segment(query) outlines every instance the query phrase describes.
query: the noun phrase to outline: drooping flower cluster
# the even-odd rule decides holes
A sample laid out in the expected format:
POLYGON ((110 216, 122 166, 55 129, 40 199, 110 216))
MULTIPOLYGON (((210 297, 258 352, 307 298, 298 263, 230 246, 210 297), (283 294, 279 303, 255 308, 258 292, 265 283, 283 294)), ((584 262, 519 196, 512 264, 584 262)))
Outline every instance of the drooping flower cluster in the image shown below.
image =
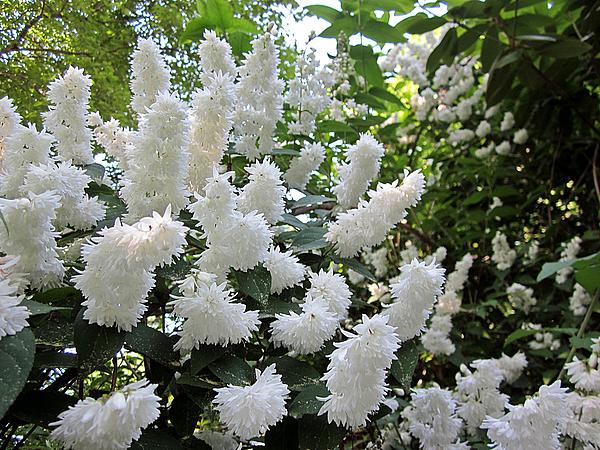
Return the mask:
POLYGON ((6 336, 14 335, 29 325, 27 321, 30 315, 27 307, 20 304, 24 297, 18 294, 18 284, 13 283, 10 278, 4 278, 0 280, 0 340, 6 336))
POLYGON ((232 48, 226 40, 218 38, 216 34, 213 30, 206 29, 203 34, 203 38, 198 47, 198 54, 200 58, 200 67, 202 71, 202 80, 203 84, 208 84, 211 75, 221 72, 224 76, 228 75, 233 79, 235 78, 237 71, 235 63, 232 56, 232 48))
POLYGON ((60 160, 65 161, 71 160, 74 164, 80 165, 93 163, 93 158, 91 147, 92 132, 87 126, 89 113, 88 109, 91 81, 90 77, 84 74, 82 69, 70 67, 64 75, 60 76, 48 86, 48 98, 52 105, 49 107, 49 111, 43 114, 44 126, 56 138, 56 149, 60 160))
POLYGON ((0 171, 3 167, 3 161, 6 148, 6 139, 13 134, 16 128, 20 123, 21 119, 20 115, 16 111, 12 99, 3 96, 0 100, 0 171))
POLYGON ((180 210, 187 205, 189 193, 186 188, 187 167, 188 163, 187 142, 188 125, 186 105, 172 94, 161 93, 156 96, 156 101, 139 116, 139 131, 133 136, 133 144, 128 155, 128 168, 124 174, 123 186, 120 192, 128 208, 130 219, 135 220, 150 215, 154 211, 163 211, 170 204, 174 214, 178 214, 180 210))
POLYGON ((496 234, 492 240, 492 246, 493 250, 492 261, 495 263, 498 270, 507 270, 512 266, 517 257, 516 251, 509 246, 506 235, 497 230, 496 234))
POLYGON ((128 331, 138 323, 147 309, 146 296, 155 283, 153 271, 156 267, 171 263, 173 257, 182 253, 187 229, 181 222, 172 220, 170 207, 167 207, 163 216, 155 212, 151 217, 146 217, 132 225, 122 224, 118 218, 113 227, 100 230, 99 236, 91 238, 89 243, 82 246, 82 255, 87 267, 79 274, 73 277, 76 286, 86 298, 82 305, 86 307, 84 318, 90 322, 103 326, 113 326, 128 331))
POLYGON ((241 303, 234 302, 234 292, 226 287, 226 283, 217 284, 215 275, 193 271, 182 283, 182 296, 174 296, 175 300, 169 303, 173 308, 174 313, 185 320, 181 330, 179 333, 180 337, 174 348, 183 352, 188 352, 194 348, 198 348, 200 344, 210 344, 227 345, 247 341, 251 336, 253 331, 257 331, 259 323, 258 316, 258 311, 246 311, 246 306, 241 303))
POLYGON ((0 210, 5 222, 0 227, 0 250, 8 255, 18 255, 19 259, 14 265, 14 270, 24 274, 33 289, 40 289, 59 286, 65 271, 63 264, 58 258, 56 239, 58 235, 52 223, 56 218, 56 212, 60 205, 60 196, 53 191, 46 191, 40 194, 30 193, 25 197, 12 200, 0 198, 0 210))
POLYGON ((319 143, 307 143, 301 150, 299 156, 291 160, 289 167, 284 175, 284 179, 289 187, 304 190, 310 178, 312 172, 317 170, 321 164, 325 159, 325 148, 319 143))
POLYGON ((285 400, 290 392, 287 386, 281 380, 281 376, 275 372, 275 363, 262 370, 256 369, 256 380, 251 386, 236 386, 230 385, 226 387, 214 389, 217 394, 213 402, 220 414, 220 418, 230 431, 244 440, 252 438, 264 433, 283 418, 287 413, 285 406, 285 400))
POLYGON ((376 190, 368 191, 369 202, 361 201, 357 209, 351 209, 338 215, 336 222, 332 223, 325 237, 328 241, 336 245, 336 250, 341 257, 351 257, 355 255, 362 249, 367 249, 379 244, 385 239, 390 230, 407 215, 407 208, 415 206, 419 201, 424 190, 425 180, 420 170, 410 173, 406 172, 402 183, 399 187, 396 181, 391 184, 378 183, 376 190))
POLYGON ((523 329, 540 330, 540 332, 534 334, 534 339, 529 342, 528 345, 531 349, 535 350, 544 349, 548 349, 553 351, 559 349, 561 345, 560 339, 555 339, 553 333, 545 331, 542 331, 542 324, 527 323, 523 323, 523 329))
POLYGON ((431 450, 465 450, 469 448, 466 443, 460 443, 458 436, 463 422, 456 414, 456 403, 450 391, 435 386, 427 389, 415 389, 411 394, 411 405, 403 410, 402 417, 408 422, 410 434, 419 440, 421 448, 431 450))
POLYGON ((600 393, 600 369, 598 361, 600 357, 600 338, 592 338, 592 352, 589 358, 580 360, 577 356, 574 356, 572 361, 565 364, 570 381, 574 384, 576 389, 589 393, 600 393))
POLYGON ((588 305, 591 303, 592 299, 588 292, 583 286, 578 283, 575 283, 573 292, 570 298, 569 308, 575 316, 582 316, 586 313, 588 305))
POLYGON ((536 396, 525 401, 524 405, 507 405, 509 412, 499 418, 487 417, 481 427, 487 430, 488 437, 493 441, 493 448, 508 450, 517 450, 528 448, 534 443, 536 449, 560 449, 559 439, 560 431, 563 427, 567 416, 566 397, 567 399, 566 388, 562 388, 560 381, 556 381, 550 386, 541 386, 536 396))
POLYGON ((534 297, 532 288, 528 288, 518 283, 514 283, 507 288, 508 299, 515 308, 521 310, 527 314, 530 311, 531 307, 537 304, 537 299, 534 297))
POLYGON ((425 328, 426 322, 430 315, 437 297, 441 294, 445 270, 434 262, 427 264, 416 259, 400 268, 401 273, 396 282, 390 285, 393 302, 386 307, 382 314, 389 316, 390 325, 397 327, 396 332, 401 340, 405 341, 419 335, 425 328))
POLYGON ((224 278, 231 268, 243 271, 247 271, 266 260, 272 241, 272 233, 263 215, 254 211, 245 214, 237 210, 237 196, 234 189, 228 179, 234 174, 230 171, 220 175, 215 170, 204 188, 204 196, 195 193, 197 201, 191 204, 188 209, 193 213, 193 218, 198 221, 205 233, 207 241, 207 249, 202 253, 198 263, 200 270, 216 274, 220 279, 224 278), (230 237, 235 236, 235 241, 230 237))
POLYGON ((170 78, 169 71, 163 57, 157 44, 149 39, 139 39, 137 46, 131 57, 131 80, 130 84, 133 95, 131 102, 131 106, 134 111, 139 114, 145 114, 152 104, 157 100, 158 94, 163 93, 167 93, 170 87, 170 78))
MULTIPOLYGON (((560 255, 560 261, 566 261, 571 260, 576 258, 579 253, 581 249, 581 245, 582 241, 580 237, 576 236, 567 242, 562 244, 563 249, 560 255)), ((555 279, 558 284, 565 283, 568 278, 573 272, 573 267, 568 266, 559 270, 556 275, 555 279)))
POLYGON ((113 118, 107 121, 103 120, 98 112, 90 114, 89 123, 93 128, 93 134, 96 141, 106 152, 118 162, 119 166, 123 171, 129 168, 128 162, 129 152, 133 144, 133 140, 135 132, 126 127, 122 127, 119 121, 113 118))
POLYGON ((386 372, 396 357, 394 353, 400 346, 400 341, 393 326, 388 325, 388 317, 377 314, 370 318, 366 315, 362 315, 362 323, 354 327, 353 333, 342 330, 347 340, 333 344, 337 347, 328 357, 330 361, 326 372, 322 379, 326 381, 326 385, 331 394, 324 398, 316 398, 324 402, 320 410, 319 415, 327 413, 327 421, 353 428, 364 426, 368 415, 378 410, 388 390, 386 386, 386 372))
POLYGON ((271 275, 271 288, 269 292, 279 294, 285 289, 299 284, 305 277, 306 267, 300 263, 297 256, 292 255, 291 251, 282 252, 276 247, 272 247, 269 251, 267 256, 264 261, 264 265, 271 275))
POLYGON ((274 144, 273 135, 276 125, 282 116, 284 83, 279 78, 279 72, 278 68, 279 60, 278 50, 270 33, 265 33, 252 41, 252 49, 239 69, 240 80, 236 85, 237 102, 234 115, 234 133, 237 152, 246 156, 250 162, 262 155, 271 153, 274 144))
POLYGON ((361 134, 357 143, 349 147, 345 153, 345 162, 338 168, 339 178, 339 182, 333 189, 340 205, 345 208, 355 207, 368 188, 370 183, 378 174, 380 167, 380 162, 384 152, 383 145, 378 142, 371 136, 367 134, 361 134))
POLYGON ((56 211, 56 218, 53 224, 58 228, 70 227, 79 230, 91 228, 104 218, 105 212, 105 207, 96 197, 91 198, 85 193, 85 189, 91 181, 91 177, 82 169, 72 165, 70 160, 59 164, 51 163, 31 166, 25 177, 23 185, 20 189, 23 194, 30 192, 38 194, 51 190, 60 196, 60 206, 56 211))
POLYGON ((60 414, 57 421, 49 425, 58 427, 52 431, 51 438, 58 441, 62 442, 66 449, 81 450, 124 450, 130 447, 133 441, 139 439, 142 430, 155 421, 160 416, 159 405, 160 398, 153 393, 158 385, 150 383, 145 379, 128 385, 122 389, 96 400, 90 397, 80 400, 76 404, 60 414))
POLYGON ((281 179, 282 174, 278 167, 266 157, 262 162, 256 162, 245 169, 249 174, 249 182, 241 189, 238 200, 238 208, 241 212, 248 213, 255 211, 262 213, 268 223, 273 224, 277 223, 281 218, 284 212, 285 203, 284 198, 286 190, 281 179))

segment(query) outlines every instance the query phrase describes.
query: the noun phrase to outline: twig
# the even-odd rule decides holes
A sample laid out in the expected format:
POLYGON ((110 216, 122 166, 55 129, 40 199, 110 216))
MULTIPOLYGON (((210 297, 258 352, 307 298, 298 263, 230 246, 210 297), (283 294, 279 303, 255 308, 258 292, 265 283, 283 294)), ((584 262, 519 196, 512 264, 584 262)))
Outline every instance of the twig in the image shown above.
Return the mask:
POLYGON ((600 184, 598 179, 597 168, 597 158, 599 146, 600 144, 597 144, 595 148, 592 163, 592 171, 595 190, 599 203, 600 203, 600 184))
POLYGON ((111 392, 115 391, 118 372, 118 360, 116 356, 112 358, 113 370, 111 382, 111 392))

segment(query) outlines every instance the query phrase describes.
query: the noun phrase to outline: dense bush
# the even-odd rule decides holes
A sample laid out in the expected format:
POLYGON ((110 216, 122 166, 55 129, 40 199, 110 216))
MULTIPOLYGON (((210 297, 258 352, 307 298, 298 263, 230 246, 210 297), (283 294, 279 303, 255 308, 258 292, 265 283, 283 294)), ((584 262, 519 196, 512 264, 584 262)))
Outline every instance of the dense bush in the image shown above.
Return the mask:
POLYGON ((10 92, 0 102, 0 407, 3 448, 149 449, 266 447, 270 449, 389 448, 461 449, 494 447, 503 449, 600 448, 600 334, 597 330, 600 288, 598 70, 597 4, 583 1, 447 1, 444 15, 435 15, 439 2, 426 3, 394 25, 391 17, 412 12, 413 1, 342 1, 340 10, 316 4, 305 11, 332 24, 320 35, 337 40, 337 53, 329 61, 317 62, 314 51, 281 50, 272 24, 261 32, 251 18, 261 14, 218 0, 205 1, 185 10, 186 23, 176 43, 170 35, 167 48, 190 56, 173 75, 159 45, 166 41, 139 38, 130 59, 129 102, 113 93, 127 91, 127 80, 115 78, 111 96, 94 101, 90 76, 101 62, 66 69, 46 89, 47 106, 39 119, 21 106, 32 102, 10 92), (91 111, 90 104, 102 106, 102 114, 91 111), (26 125, 19 112, 39 125, 26 125))

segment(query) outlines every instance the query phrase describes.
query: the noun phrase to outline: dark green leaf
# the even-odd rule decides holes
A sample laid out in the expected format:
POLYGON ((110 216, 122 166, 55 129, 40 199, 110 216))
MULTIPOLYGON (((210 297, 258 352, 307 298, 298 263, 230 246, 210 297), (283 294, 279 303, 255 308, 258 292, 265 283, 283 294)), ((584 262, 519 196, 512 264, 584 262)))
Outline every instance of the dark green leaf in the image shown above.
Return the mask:
POLYGON ((345 16, 342 18, 338 19, 330 26, 323 31, 319 36, 322 37, 336 38, 342 30, 349 36, 351 36, 359 31, 358 23, 355 17, 351 16, 345 16))
POLYGON ((26 306, 29 311, 31 316, 48 314, 53 311, 62 310, 68 310, 71 308, 53 306, 37 302, 33 300, 28 299, 24 299, 20 305, 22 306, 26 306))
POLYGON ((362 275, 373 282, 377 281, 373 274, 361 263, 358 260, 349 258, 342 258, 334 255, 331 258, 333 262, 344 265, 345 267, 349 268, 362 275))
POLYGON ((39 391, 36 390, 24 392, 19 396, 9 411, 11 415, 27 423, 35 424, 44 427, 48 427, 48 424, 57 420, 57 416, 62 412, 66 410, 77 402, 77 398, 69 396, 63 393, 52 391, 47 389, 39 391))
POLYGON ((388 42, 399 42, 405 39, 404 38, 403 34, 395 28, 386 23, 376 20, 370 19, 365 22, 362 28, 363 35, 377 42, 385 43, 388 42))
POLYGON ((426 65, 426 69, 429 74, 433 74, 442 64, 448 65, 452 63, 457 48, 458 42, 457 34, 455 29, 451 28, 446 33, 436 48, 431 53, 428 58, 426 65))
POLYGON ((303 389, 293 400, 288 410, 289 414, 295 417, 300 417, 306 414, 317 414, 325 402, 316 399, 319 397, 324 398, 331 394, 323 383, 310 385, 303 389))
POLYGON ((270 295, 271 283, 271 276, 267 269, 262 266, 258 266, 253 269, 245 272, 239 271, 235 271, 235 276, 239 286, 240 291, 256 300, 261 306, 266 306, 268 303, 270 295))
POLYGON ((167 336, 161 332, 150 327, 144 324, 140 324, 125 335, 125 345, 131 350, 141 354, 147 357, 155 360, 165 365, 179 365, 179 354, 173 350, 173 341, 167 336))
POLYGON ((328 231, 323 228, 317 227, 311 227, 300 230, 292 241, 292 245, 297 252, 302 252, 322 248, 328 245, 328 243, 324 238, 325 233, 328 231))
POLYGON ((323 19, 331 23, 333 23, 338 20, 344 17, 344 15, 342 12, 328 6, 322 5, 310 5, 304 8, 308 13, 309 15, 313 15, 323 19))
POLYGON ((576 57, 588 52, 592 49, 592 45, 573 38, 564 38, 559 41, 539 48, 538 47, 537 52, 542 55, 559 59, 576 57))
POLYGON ((96 163, 92 163, 84 166, 84 170, 85 170, 87 174, 96 184, 101 185, 104 177, 105 171, 104 166, 100 164, 96 163))
POLYGON ((411 386, 411 382, 415 368, 419 358, 419 353, 416 344, 413 339, 402 344, 402 346, 396 353, 397 360, 394 360, 391 367, 390 372, 405 390, 409 390, 411 386))
POLYGON ((196 374, 211 363, 221 357, 225 353, 226 349, 222 346, 206 344, 200 344, 198 348, 192 350, 191 357, 191 370, 192 374, 196 374))
POLYGON ((495 27, 491 27, 487 32, 484 40, 482 45, 480 61, 481 61, 482 67, 485 72, 489 72, 491 69, 494 62, 499 56, 501 54, 504 47, 502 43, 499 40, 498 31, 495 27))
POLYGON ((165 430, 149 428, 143 431, 142 435, 138 441, 134 441, 130 449, 133 450, 186 450, 182 443, 174 436, 169 431, 165 430))
POLYGON ((295 391, 303 390, 306 386, 316 384, 321 376, 316 369, 306 362, 295 359, 288 356, 283 356, 281 357, 272 357, 267 360, 266 364, 269 365, 275 363, 276 365, 276 372, 282 376, 282 381, 287 384, 289 389, 295 391))
POLYGON ((184 437, 190 436, 194 433, 201 411, 200 407, 192 400, 187 395, 183 394, 174 398, 169 408, 169 418, 179 436, 184 437))
POLYGON ((25 385, 33 364, 35 352, 35 341, 34 336, 29 328, 25 328, 14 335, 6 336, 0 339, 0 417, 3 417, 10 406, 15 400, 25 385))
POLYGON ((326 416, 307 415, 306 414, 299 420, 299 431, 300 449, 321 450, 333 450, 338 449, 340 443, 347 432, 345 428, 332 424, 328 423, 326 416))
POLYGON ((47 368, 75 368, 78 366, 77 361, 77 355, 73 353, 68 353, 56 351, 44 351, 42 352, 38 351, 35 356, 34 367, 47 368))
POLYGON ((241 358, 231 355, 227 355, 222 357, 208 366, 210 371, 222 381, 227 384, 239 386, 252 384, 255 380, 252 368, 241 358))

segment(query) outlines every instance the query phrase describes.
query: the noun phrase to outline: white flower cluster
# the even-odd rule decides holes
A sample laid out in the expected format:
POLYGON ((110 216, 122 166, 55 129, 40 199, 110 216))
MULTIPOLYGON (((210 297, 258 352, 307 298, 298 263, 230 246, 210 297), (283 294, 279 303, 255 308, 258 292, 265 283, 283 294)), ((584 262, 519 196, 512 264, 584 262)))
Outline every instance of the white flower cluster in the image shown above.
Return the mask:
POLYGON ((339 214, 336 221, 330 225, 328 232, 325 236, 328 241, 336 245, 336 250, 341 257, 351 257, 355 255, 362 249, 368 249, 384 241, 390 229, 403 219, 407 213, 407 208, 415 206, 420 199, 425 187, 425 178, 419 170, 411 173, 406 172, 402 184, 398 186, 397 180, 390 184, 378 183, 377 188, 368 192, 369 202, 361 201, 357 208, 339 214))
POLYGON ((57 228, 69 227, 79 230, 90 229, 105 217, 105 207, 96 197, 90 198, 85 192, 86 187, 91 181, 91 177, 87 175, 83 169, 72 165, 70 160, 60 164, 50 163, 31 166, 25 177, 24 182, 20 189, 23 194, 30 192, 38 194, 51 190, 60 196, 60 206, 56 211, 56 218, 53 222, 57 228))
POLYGON ((341 320, 347 318, 351 293, 342 276, 331 271, 327 272, 322 270, 318 273, 313 273, 309 275, 310 286, 300 306, 302 313, 298 314, 293 311, 287 314, 276 314, 276 320, 271 324, 272 340, 276 346, 282 345, 300 354, 308 354, 320 350, 325 342, 333 336, 341 320))
POLYGON ((3 337, 16 334, 24 328, 29 326, 27 320, 30 314, 26 306, 19 305, 24 297, 18 293, 19 285, 10 278, 4 278, 0 276, 0 341, 3 337))
POLYGON ((528 288, 518 283, 514 283, 508 287, 506 291, 508 295, 508 298, 511 303, 516 309, 521 310, 527 314, 528 314, 532 306, 537 305, 537 299, 534 297, 532 288, 528 288))
POLYGON ((570 302, 569 307, 575 316, 582 316, 586 313, 588 305, 591 303, 592 299, 590 295, 584 287, 578 283, 575 283, 573 292, 570 298, 570 302))
POLYGON ((139 131, 133 136, 133 144, 128 154, 128 168, 124 174, 123 184, 120 193, 127 205, 130 219, 135 220, 150 215, 154 211, 164 211, 169 204, 176 215, 187 205, 189 193, 186 188, 188 158, 187 147, 188 124, 186 106, 174 94, 161 93, 156 96, 156 101, 144 113, 139 115, 139 131))
POLYGON ((210 80, 210 75, 220 72, 224 75, 229 75, 233 80, 238 72, 232 56, 232 48, 226 40, 218 38, 216 34, 213 30, 206 29, 203 34, 203 38, 198 47, 198 54, 200 58, 200 67, 202 71, 202 83, 207 84, 210 80))
POLYGON ((554 351, 560 348, 561 344, 559 339, 555 339, 553 334, 550 332, 543 332, 541 324, 527 323, 522 325, 524 329, 540 330, 540 332, 534 334, 534 339, 528 343, 529 347, 534 350, 547 349, 554 351))
POLYGON ((430 315, 437 297, 441 294, 445 270, 434 262, 427 264, 416 259, 400 268, 401 273, 396 282, 390 285, 393 302, 386 306, 382 314, 389 316, 390 324, 395 327, 399 337, 403 342, 420 334, 425 328, 426 322, 430 315))
POLYGON ((516 259, 517 255, 516 251, 509 246, 506 235, 497 230, 496 234, 492 240, 492 246, 493 254, 491 259, 495 263, 498 270, 506 270, 511 267, 516 259))
POLYGON ((324 403, 320 410, 319 415, 327 413, 329 423, 333 422, 337 424, 353 428, 364 426, 368 415, 378 410, 388 390, 386 386, 386 371, 396 358, 395 353, 400 346, 400 341, 393 326, 388 325, 388 317, 377 314, 370 318, 366 315, 362 315, 362 323, 355 326, 352 333, 342 330, 347 340, 333 344, 337 347, 328 357, 330 361, 326 372, 322 379, 326 382, 327 387, 331 394, 324 398, 316 397, 324 403))
POLYGON ((299 262, 298 257, 294 256, 291 251, 282 252, 277 247, 273 247, 269 251, 264 261, 264 265, 271 275, 271 287, 270 292, 278 294, 287 288, 298 285, 305 277, 306 267, 299 262))
POLYGON ((573 361, 569 362, 565 365, 569 379, 575 386, 576 389, 584 392, 600 394, 600 370, 598 361, 600 357, 600 338, 592 338, 592 352, 589 358, 585 360, 581 360, 576 356, 573 357, 573 361))
POLYGON ((372 265, 375 270, 374 275, 378 278, 384 277, 388 273, 389 267, 387 256, 388 252, 387 248, 384 246, 372 252, 371 250, 363 252, 362 256, 364 261, 368 264, 372 265))
POLYGON ((548 386, 541 386, 536 396, 525 401, 524 405, 508 405, 509 412, 499 418, 487 417, 481 427, 487 430, 488 437, 493 441, 493 447, 506 450, 520 450, 526 448, 531 448, 532 444, 539 449, 560 449, 559 435, 567 416, 566 397, 567 397, 566 388, 562 388, 559 380, 548 386))
POLYGON ((131 80, 130 84, 133 95, 131 102, 131 106, 134 111, 139 114, 144 114, 151 105, 157 100, 158 94, 163 93, 167 93, 170 88, 170 78, 169 71, 163 57, 157 44, 149 39, 139 39, 137 46, 131 57, 131 80))
POLYGON ((242 439, 246 440, 264 433, 283 418, 287 413, 285 406, 285 401, 290 392, 287 386, 281 380, 281 376, 275 372, 275 363, 262 370, 256 369, 256 382, 249 386, 236 386, 230 385, 226 387, 214 389, 218 393, 213 401, 220 414, 220 418, 230 431, 242 439))
POLYGON ((239 70, 240 80, 236 85, 237 103, 234 114, 234 130, 236 151, 246 156, 250 162, 262 155, 271 153, 273 146, 273 133, 277 123, 282 117, 284 83, 279 78, 279 57, 278 50, 270 33, 266 33, 252 41, 252 52, 246 55, 246 58, 239 70))
POLYGON ((316 117, 321 112, 329 105, 330 101, 322 73, 328 69, 326 68, 319 70, 319 62, 316 58, 314 49, 311 49, 303 55, 299 56, 296 63, 296 77, 289 82, 289 89, 286 97, 286 101, 292 109, 292 120, 288 125, 290 133, 308 136, 316 129, 316 117))
POLYGON ((89 112, 88 111, 91 81, 90 77, 84 74, 82 69, 70 67, 64 75, 60 76, 49 85, 47 96, 51 104, 49 111, 43 114, 44 126, 56 138, 56 148, 59 158, 63 161, 71 160, 74 164, 81 165, 93 163, 93 157, 91 149, 91 142, 92 132, 87 126, 89 112))
POLYGON ((123 224, 117 219, 113 227, 104 229, 99 232, 99 236, 91 238, 89 243, 82 246, 82 255, 87 267, 79 274, 73 277, 74 284, 86 298, 82 305, 86 307, 84 318, 90 322, 103 326, 114 326, 127 331, 138 324, 147 308, 145 302, 147 294, 154 285, 153 271, 156 267, 171 263, 173 257, 182 253, 187 229, 181 222, 172 220, 170 207, 167 207, 163 216, 155 212, 151 217, 146 217, 132 225, 123 224))
POLYGON ((245 214, 237 210, 237 197, 234 188, 229 181, 234 172, 229 172, 219 175, 215 169, 213 173, 213 177, 209 178, 204 190, 204 196, 194 193, 197 201, 191 204, 188 208, 204 230, 207 241, 207 249, 202 253, 198 263, 200 269, 206 272, 215 273, 221 280, 225 277, 231 268, 242 271, 246 271, 265 261, 272 242, 272 233, 263 215, 254 211, 245 214), (235 236, 235 240, 230 237, 235 236))
POLYGON ((127 127, 121 127, 119 120, 112 118, 105 122, 98 113, 92 113, 89 119, 89 123, 93 128, 93 133, 95 140, 106 152, 110 156, 115 159, 122 170, 128 170, 128 153, 133 144, 133 140, 135 133, 127 127))
POLYGON ((284 179, 289 187, 297 189, 304 190, 310 178, 312 172, 318 170, 319 167, 325 159, 325 149, 321 143, 307 143, 301 150, 299 156, 291 160, 288 170, 284 173, 284 179))
POLYGON ((63 265, 58 256, 56 239, 58 235, 52 223, 56 218, 56 212, 60 205, 60 197, 53 191, 46 191, 40 194, 30 193, 25 197, 11 200, 0 198, 0 210, 5 222, 0 227, 0 250, 8 255, 19 255, 18 261, 14 265, 14 271, 25 274, 31 288, 38 289, 58 286, 62 280, 65 270, 63 265))
POLYGON ((215 275, 193 271, 182 283, 182 290, 183 296, 174 296, 174 300, 169 303, 176 315, 184 319, 183 327, 179 333, 181 339, 175 344, 174 348, 183 352, 188 352, 194 348, 198 348, 200 344, 216 344, 225 346, 249 340, 253 331, 257 331, 260 323, 258 319, 258 311, 246 311, 246 306, 241 303, 234 302, 234 292, 227 288, 226 283, 217 284, 215 275))
POLYGON ((599 448, 598 437, 600 434, 600 395, 582 395, 576 392, 570 392, 567 396, 566 401, 568 412, 563 428, 563 434, 584 444, 584 449, 589 450, 596 450, 599 448))
POLYGON ((342 207, 347 208, 356 206, 361 198, 367 190, 371 181, 376 177, 379 172, 381 159, 384 153, 383 145, 378 142, 371 136, 367 134, 361 134, 357 143, 349 147, 345 153, 345 159, 347 162, 340 165, 338 169, 339 177, 339 182, 334 186, 333 191, 342 207))
POLYGON ((467 444, 459 442, 459 435, 462 425, 462 421, 456 414, 456 403, 450 391, 435 386, 427 389, 415 389, 411 394, 411 405, 403 410, 402 417, 408 422, 410 434, 419 440, 421 448, 429 450, 465 450, 469 448, 467 444))
POLYGON ((152 384, 145 380, 141 380, 97 400, 89 397, 79 402, 57 416, 60 420, 49 425, 58 427, 51 432, 51 438, 61 442, 66 449, 83 450, 124 450, 130 447, 133 441, 139 439, 142 430, 155 421, 159 416, 159 402, 160 398, 153 393, 158 385, 152 384))
POLYGON ((0 171, 3 167, 3 161, 6 148, 6 139, 13 134, 15 130, 21 121, 21 117, 17 112, 11 99, 5 96, 5 97, 0 98, 0 171))
POLYGON ((247 184, 241 189, 238 199, 238 208, 241 212, 248 213, 255 211, 262 214, 269 224, 276 224, 281 218, 284 212, 285 203, 284 200, 286 190, 281 179, 282 174, 278 167, 266 157, 262 162, 256 162, 245 168, 249 175, 247 184))
MULTIPOLYGON (((582 240, 579 236, 575 236, 569 241, 562 244, 563 249, 560 255, 560 261, 566 261, 571 260, 576 258, 580 251, 581 247, 582 240)), ((568 278, 573 272, 573 268, 569 266, 561 269, 556 273, 555 279, 558 284, 562 284, 566 282, 568 278)))

